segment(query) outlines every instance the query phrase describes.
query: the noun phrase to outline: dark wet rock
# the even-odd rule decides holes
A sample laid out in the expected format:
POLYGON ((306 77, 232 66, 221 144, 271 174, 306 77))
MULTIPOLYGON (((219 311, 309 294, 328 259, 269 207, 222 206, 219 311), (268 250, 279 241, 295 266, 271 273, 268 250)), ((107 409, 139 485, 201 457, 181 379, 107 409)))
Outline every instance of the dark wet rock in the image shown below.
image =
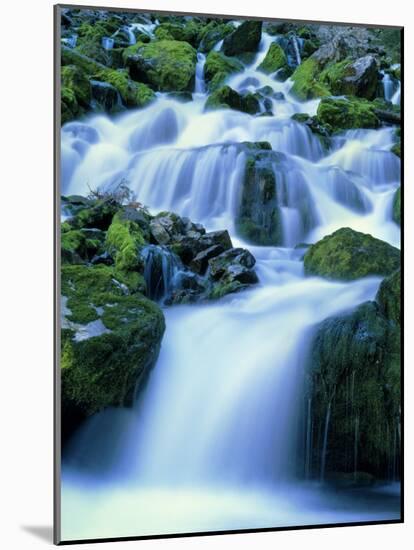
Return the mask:
POLYGON ((232 56, 238 55, 247 52, 256 52, 260 43, 262 28, 262 21, 244 21, 238 28, 229 35, 225 37, 223 44, 223 51, 225 55, 232 56))
POLYGON ((399 435, 400 409, 400 336, 395 324, 389 321, 375 302, 366 302, 349 313, 329 318, 318 325, 311 346, 308 387, 311 406, 312 438, 310 468, 312 476, 335 482, 347 473, 364 472, 378 479, 390 479, 399 475, 398 469, 400 448, 399 435), (325 472, 322 471, 322 462, 324 434, 327 428, 327 445, 325 459, 325 472))

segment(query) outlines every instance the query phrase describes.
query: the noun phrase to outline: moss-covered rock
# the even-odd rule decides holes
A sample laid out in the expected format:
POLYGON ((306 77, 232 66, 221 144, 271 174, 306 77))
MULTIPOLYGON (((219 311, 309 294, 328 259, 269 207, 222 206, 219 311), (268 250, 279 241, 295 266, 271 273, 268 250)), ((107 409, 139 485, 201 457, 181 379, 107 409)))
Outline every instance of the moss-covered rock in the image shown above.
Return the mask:
POLYGON ((401 225, 401 188, 399 187, 394 196, 392 208, 392 215, 393 219, 397 224, 401 225))
POLYGON ((109 198, 107 199, 95 199, 87 200, 79 205, 66 205, 74 215, 65 222, 74 229, 94 229, 107 230, 112 221, 113 217, 120 206, 113 199, 109 198))
POLYGON ((145 44, 138 44, 127 49, 124 58, 132 79, 148 84, 156 90, 161 91, 192 91, 194 86, 195 70, 197 58, 196 51, 191 45, 186 42, 174 40, 160 40, 145 44))
POLYGON ((204 76, 210 90, 215 90, 225 81, 228 76, 243 71, 244 67, 242 63, 236 59, 229 58, 218 52, 212 51, 207 56, 204 68, 204 76))
POLYGON ((155 35, 158 40, 174 40, 187 42, 197 49, 200 41, 200 30, 202 29, 202 25, 193 19, 191 19, 184 22, 174 22, 164 22, 157 26, 154 32, 155 35))
POLYGON ((277 199, 276 177, 272 166, 273 155, 265 151, 252 152, 247 156, 239 209, 236 221, 236 228, 239 235, 250 243, 262 245, 281 245, 283 241, 281 215, 277 199))
POLYGON ((230 34, 224 38, 223 47, 223 51, 225 55, 232 56, 242 54, 248 52, 256 52, 261 41, 262 23, 261 21, 245 21, 230 34))
POLYGON ((153 90, 143 83, 133 81, 129 77, 127 72, 122 70, 100 70, 94 77, 113 86, 119 93, 125 105, 132 108, 137 107, 144 107, 155 99, 155 94, 153 90))
POLYGON ((215 20, 211 20, 207 25, 202 26, 199 35, 200 41, 199 50, 204 53, 211 51, 216 44, 234 31, 234 27, 232 23, 220 23, 215 20))
POLYGON ((388 275, 400 267, 400 251, 387 243, 366 234, 355 231, 349 228, 341 228, 310 247, 304 256, 304 266, 306 275, 316 275, 339 280, 351 280, 372 275, 388 275))
POLYGON ((62 66, 61 73, 61 83, 63 87, 71 89, 75 95, 77 102, 80 107, 86 108, 90 105, 91 99, 91 88, 89 80, 81 69, 75 65, 62 66))
POLYGON ((109 254, 115 259, 115 275, 133 291, 145 292, 145 281, 143 275, 144 265, 140 253, 141 247, 145 245, 149 239, 149 233, 146 233, 138 223, 125 215, 124 211, 119 211, 113 218, 112 222, 108 229, 106 237, 106 247, 109 254))
POLYGON ((331 95, 328 87, 319 81, 321 68, 317 61, 311 57, 301 63, 294 72, 291 77, 294 83, 290 91, 295 96, 300 100, 304 101, 307 100, 331 95))
POLYGON ((64 91, 62 94, 62 119, 65 112, 63 123, 83 114, 90 107, 90 91, 88 97, 89 101, 85 103, 82 98, 86 97, 86 81, 90 90, 90 80, 92 79, 109 84, 117 90, 125 106, 130 107, 144 107, 155 98, 155 94, 149 87, 142 83, 131 80, 126 70, 119 70, 111 69, 100 63, 70 48, 62 47, 62 78, 64 77, 69 84, 64 86, 64 91), (75 89, 71 84, 76 73, 77 81, 82 82, 82 97, 78 93, 79 86, 75 89), (75 74, 73 67, 77 69, 75 74))
POLYGON ((317 118, 320 123, 325 125, 329 124, 334 131, 340 131, 345 129, 358 128, 377 128, 380 123, 375 111, 375 106, 369 101, 349 96, 345 98, 323 98, 318 107, 317 114, 317 118))
POLYGON ((354 60, 344 60, 340 62, 332 64, 325 68, 320 75, 320 81, 330 89, 333 95, 351 95, 365 98, 371 100, 375 98, 378 84, 378 66, 375 59, 371 54, 353 61, 354 60))
POLYGON ((264 59, 260 65, 259 64, 258 70, 268 74, 273 73, 279 69, 287 67, 287 60, 286 55, 284 51, 278 43, 272 43, 269 48, 267 53, 264 59))
POLYGON ((105 235, 102 231, 93 229, 71 230, 61 232, 61 255, 62 263, 68 263, 77 264, 92 260, 94 256, 103 252, 103 244, 105 235))
MULTIPOLYGON (((400 346, 399 331, 394 324, 389 322, 375 302, 366 302, 349 313, 327 319, 318 326, 311 346, 311 356, 309 374, 309 390, 312 428, 310 451, 310 469, 313 476, 337 481, 344 473, 365 472, 380 479, 388 479, 394 475, 398 476, 398 471, 393 471, 393 465, 398 467, 399 446, 398 431, 400 412, 400 346), (325 471, 323 472, 324 433, 327 432, 325 462, 325 471)), ((358 475, 352 482, 358 483, 358 475)))
POLYGON ((398 270, 382 281, 377 294, 376 299, 385 317, 399 325, 401 324, 401 270, 398 270))
POLYGON ((223 86, 214 91, 209 97, 205 105, 205 110, 228 109, 228 108, 254 115, 260 111, 260 105, 258 100, 252 92, 245 95, 241 95, 230 87, 228 86, 223 86))
POLYGON ((157 358, 165 326, 163 314, 156 304, 139 295, 130 296, 125 287, 115 279, 113 271, 105 266, 90 267, 86 266, 64 265, 62 269, 62 293, 64 297, 62 312, 62 348, 61 352, 62 408, 62 420, 63 436, 67 437, 81 419, 109 406, 123 406, 132 404, 138 382, 142 377, 154 364, 157 358))

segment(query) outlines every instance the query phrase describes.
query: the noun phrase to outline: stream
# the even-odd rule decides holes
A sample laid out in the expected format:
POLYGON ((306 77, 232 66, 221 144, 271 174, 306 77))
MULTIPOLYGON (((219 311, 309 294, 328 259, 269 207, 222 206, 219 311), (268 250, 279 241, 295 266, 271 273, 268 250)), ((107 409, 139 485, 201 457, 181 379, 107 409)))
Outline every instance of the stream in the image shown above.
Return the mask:
MULTIPOLYGON (((68 445, 62 461, 62 535, 64 539, 114 537, 380 520, 399 518, 399 485, 395 483, 364 490, 332 491, 319 480, 298 480, 297 445, 305 365, 311 333, 317 323, 375 297, 381 278, 373 277, 345 283, 304 276, 300 243, 312 243, 344 226, 373 235, 399 248, 400 229, 392 220, 392 197, 399 185, 400 161, 392 152, 393 128, 348 131, 335 138, 328 152, 306 126, 290 119, 294 113, 316 114, 319 100, 299 102, 289 93, 293 81, 280 82, 256 70, 275 37, 263 33, 259 52, 253 62, 227 82, 238 92, 271 86, 279 97, 270 99, 273 116, 254 116, 231 110, 205 112, 206 86, 203 76, 205 56, 199 53, 193 100, 184 104, 161 93, 146 109, 128 111, 112 117, 102 114, 64 125, 61 136, 62 194, 88 194, 88 187, 109 189, 124 178, 140 200, 153 213, 168 209, 203 225, 209 230, 228 229, 234 245, 249 249, 255 257, 259 285, 212 303, 165 307, 166 329, 159 358, 133 409, 108 409, 88 419, 68 445), (236 235, 235 222, 246 157, 238 142, 267 141, 283 155, 283 163, 273 166, 280 186, 284 247, 263 247, 246 244, 236 235), (311 214, 310 227, 302 224, 304 200, 311 214)), ((390 99, 400 89, 387 83, 390 99)), ((298 43, 294 50, 301 60, 298 43)))

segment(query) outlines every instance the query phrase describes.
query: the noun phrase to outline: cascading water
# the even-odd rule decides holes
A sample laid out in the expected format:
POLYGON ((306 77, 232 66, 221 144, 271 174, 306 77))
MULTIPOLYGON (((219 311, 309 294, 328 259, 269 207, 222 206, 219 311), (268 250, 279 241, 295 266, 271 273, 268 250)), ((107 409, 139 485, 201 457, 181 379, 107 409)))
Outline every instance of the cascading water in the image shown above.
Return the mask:
MULTIPOLYGON (((318 100, 299 103, 289 93, 292 82, 279 82, 257 70, 273 38, 264 33, 259 53, 251 65, 228 81, 237 90, 270 86, 285 97, 273 101, 273 117, 256 117, 229 110, 204 112, 202 68, 203 58, 200 54, 193 102, 181 103, 162 94, 148 108, 115 116, 95 115, 85 121, 69 123, 62 128, 62 194, 86 194, 89 188, 106 188, 125 178, 141 203, 155 213, 167 209, 204 224, 207 230, 228 229, 234 245, 249 248, 255 257, 260 284, 252 289, 228 296, 215 303, 165 307, 166 330, 159 359, 133 409, 109 409, 89 419, 68 444, 63 460, 62 519, 64 538, 89 538, 310 524, 390 518, 389 510, 371 510, 360 502, 348 507, 313 486, 297 482, 296 445, 301 383, 310 335, 316 323, 375 297, 380 278, 367 278, 345 284, 304 276, 302 254, 295 246, 300 242, 311 243, 345 225, 369 233, 398 247, 400 231, 391 217, 392 196, 399 183, 399 161, 391 150, 393 128, 350 131, 336 138, 330 151, 326 151, 308 128, 290 119, 294 112, 316 113, 318 100), (249 246, 236 234, 235 223, 245 168, 246 154, 240 142, 268 141, 281 155, 274 168, 285 237, 285 247, 249 246), (309 221, 298 231, 298 221, 305 217, 309 221)), ((180 273, 181 265, 160 247, 150 246, 143 251, 146 266, 145 277, 153 297, 162 302, 180 273)), ((307 402, 305 476, 311 472, 312 401, 307 402)), ((330 408, 326 410, 323 457, 329 449, 330 408)), ((354 461, 358 463, 358 427, 356 423, 354 461)))

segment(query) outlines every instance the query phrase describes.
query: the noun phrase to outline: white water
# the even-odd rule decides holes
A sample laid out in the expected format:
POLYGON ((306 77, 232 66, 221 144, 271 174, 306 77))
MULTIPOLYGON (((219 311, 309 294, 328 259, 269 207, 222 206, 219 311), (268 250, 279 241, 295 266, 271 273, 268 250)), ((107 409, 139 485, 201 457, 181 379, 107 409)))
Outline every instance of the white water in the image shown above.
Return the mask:
POLYGON ((299 104, 289 93, 291 82, 280 83, 256 70, 274 37, 264 35, 257 58, 244 72, 228 80, 236 90, 255 90, 265 85, 285 94, 285 100, 273 100, 274 117, 253 116, 228 110, 206 113, 200 55, 193 103, 179 103, 160 94, 154 105, 115 117, 93 116, 81 123, 68 123, 62 130, 62 193, 88 193, 88 187, 109 186, 126 177, 139 200, 154 212, 169 209, 205 225, 207 229, 229 229, 234 245, 248 247, 256 258, 260 285, 210 304, 171 307, 164 310, 167 326, 159 359, 134 410, 110 409, 89 419, 67 448, 63 465, 62 504, 62 531, 65 539, 297 525, 390 518, 398 516, 394 509, 372 507, 362 499, 346 505, 347 496, 331 496, 318 485, 296 482, 296 444, 301 383, 310 332, 319 321, 374 298, 381 279, 375 277, 343 284, 304 276, 300 251, 293 248, 298 242, 313 242, 345 225, 399 245, 399 228, 391 220, 392 195, 399 184, 399 159, 391 153, 392 129, 350 131, 336 139, 330 152, 324 152, 317 138, 305 127, 289 119, 293 112, 316 113, 318 100, 299 104), (235 233, 234 224, 244 170, 245 154, 238 144, 244 141, 269 141, 283 156, 274 164, 285 233, 285 247, 246 246, 235 233), (312 227, 302 227, 303 202, 312 209, 312 227))

